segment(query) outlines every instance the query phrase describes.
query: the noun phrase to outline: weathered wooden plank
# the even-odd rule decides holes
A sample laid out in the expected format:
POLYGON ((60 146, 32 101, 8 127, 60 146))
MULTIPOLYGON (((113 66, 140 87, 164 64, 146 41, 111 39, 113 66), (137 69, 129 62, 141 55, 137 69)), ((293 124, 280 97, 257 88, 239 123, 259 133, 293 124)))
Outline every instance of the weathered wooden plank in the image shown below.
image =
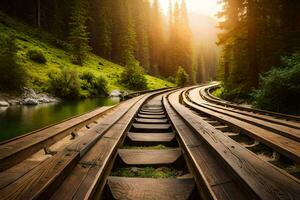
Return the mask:
POLYGON ((166 113, 163 111, 159 112, 147 111, 139 111, 139 114, 150 115, 163 115, 166 113))
POLYGON ((175 133, 172 132, 168 133, 150 133, 152 134, 146 133, 138 133, 130 132, 126 135, 130 138, 130 140, 137 142, 171 142, 175 137, 175 133))
POLYGON ((129 165, 150 165, 167 164, 171 164, 175 162, 182 154, 180 148, 175 148, 177 149, 173 149, 153 150, 144 150, 124 149, 120 149, 118 150, 118 154, 123 161, 125 163, 129 165))
POLYGON ((162 123, 163 124, 168 122, 168 119, 153 119, 139 118, 135 118, 135 121, 139 123, 145 123, 154 124, 158 124, 162 123))
POLYGON ((1 199, 5 200, 14 199, 37 199, 35 198, 47 199, 51 194, 59 185, 60 181, 65 178, 70 171, 72 169, 79 158, 79 154, 77 152, 63 151, 58 153, 51 158, 47 160, 37 167, 32 170, 28 173, 6 187, 2 188, 0 192, 1 199))
POLYGON ((113 196, 116 199, 122 199, 135 200, 142 199, 165 200, 179 200, 189 199, 192 193, 195 188, 195 184, 193 179, 162 179, 140 178, 135 178, 113 177, 111 175, 108 179, 108 186, 109 186, 113 196))
POLYGON ((53 144, 67 135, 78 129, 91 122, 96 118, 102 115, 112 107, 103 107, 96 110, 86 114, 70 119, 58 124, 40 130, 33 133, 20 138, 16 139, 4 144, 0 145, 0 171, 4 170, 20 162, 28 157, 34 153, 45 147, 47 147, 53 144))
POLYGON ((153 108, 151 109, 147 108, 149 109, 142 108, 141 111, 148 112, 161 112, 165 111, 161 108, 153 108))
POLYGON ((152 131, 157 132, 170 132, 171 130, 171 125, 169 124, 147 124, 137 123, 133 123, 131 129, 132 130, 135 132, 154 132, 152 131))
POLYGON ((150 115, 138 114, 138 117, 143 118, 155 119, 159 119, 166 118, 166 115, 150 115))

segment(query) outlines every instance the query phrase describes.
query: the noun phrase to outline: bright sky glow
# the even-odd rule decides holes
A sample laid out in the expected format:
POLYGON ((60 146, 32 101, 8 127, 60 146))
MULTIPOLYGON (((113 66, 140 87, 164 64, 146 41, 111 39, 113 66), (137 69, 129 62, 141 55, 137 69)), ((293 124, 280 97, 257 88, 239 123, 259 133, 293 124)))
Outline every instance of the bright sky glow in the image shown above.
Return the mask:
MULTIPOLYGON (((198 13, 200 14, 207 15, 212 17, 216 17, 215 15, 220 11, 222 10, 222 5, 218 4, 217 1, 219 0, 186 0, 187 5, 189 13, 190 12, 198 13)), ((169 0, 159 0, 160 2, 161 9, 162 9, 164 13, 167 13, 169 8, 169 0)), ((176 0, 172 0, 173 4, 174 2, 175 4, 176 0)), ((179 0, 177 1, 181 2, 181 0, 179 0)))

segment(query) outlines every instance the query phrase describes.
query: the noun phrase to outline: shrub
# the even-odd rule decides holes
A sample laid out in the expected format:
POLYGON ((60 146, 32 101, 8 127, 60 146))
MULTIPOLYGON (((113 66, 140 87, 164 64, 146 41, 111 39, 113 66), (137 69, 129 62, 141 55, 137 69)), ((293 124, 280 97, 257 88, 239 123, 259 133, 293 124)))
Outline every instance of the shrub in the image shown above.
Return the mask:
POLYGON ((184 69, 185 68, 179 67, 176 73, 176 84, 179 86, 183 87, 183 86, 187 85, 187 84, 189 81, 189 76, 184 69))
POLYGON ((101 76, 97 77, 91 72, 84 72, 80 77, 82 81, 81 82, 81 88, 84 90, 89 91, 87 92, 91 95, 88 96, 102 96, 107 95, 108 91, 107 85, 109 84, 105 78, 101 76))
POLYGON ((287 112, 291 111, 295 113, 300 111, 299 96, 300 98, 300 54, 296 54, 290 57, 286 57, 282 59, 282 66, 279 68, 274 68, 265 74, 260 78, 260 84, 258 90, 254 91, 253 96, 255 100, 255 105, 261 108, 279 112, 287 112))
POLYGON ((15 90, 20 91, 21 87, 24 86, 26 79, 27 76, 25 71, 23 67, 17 62, 17 49, 15 37, 14 35, 8 36, 0 34, 0 47, 1 45, 0 52, 0 90, 4 91, 8 91, 15 90))
POLYGON ((107 95, 108 93, 108 86, 107 88, 108 83, 106 79, 104 77, 100 76, 98 77, 97 77, 95 81, 93 86, 95 91, 98 96, 101 95, 99 96, 107 95))
POLYGON ((121 83, 125 85, 128 88, 132 90, 143 90, 147 89, 147 81, 144 75, 144 71, 142 67, 139 66, 138 62, 134 62, 130 65, 128 65, 122 73, 120 78, 121 83))
POLYGON ((76 70, 71 69, 67 68, 62 68, 64 69, 54 72, 48 74, 50 81, 50 86, 49 88, 52 93, 56 96, 63 98, 78 98, 80 95, 80 81, 77 73, 76 70))
POLYGON ((34 49, 32 49, 28 51, 27 54, 29 58, 30 59, 35 62, 43 64, 45 64, 47 61, 42 51, 40 50, 34 49))
POLYGON ((169 82, 174 83, 176 83, 176 78, 173 76, 169 76, 166 80, 169 82))

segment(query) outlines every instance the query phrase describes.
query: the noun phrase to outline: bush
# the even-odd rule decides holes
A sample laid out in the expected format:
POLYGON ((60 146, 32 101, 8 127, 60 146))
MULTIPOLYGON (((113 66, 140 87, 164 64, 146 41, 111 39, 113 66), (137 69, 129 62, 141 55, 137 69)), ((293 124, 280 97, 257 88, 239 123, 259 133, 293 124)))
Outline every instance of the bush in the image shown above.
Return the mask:
POLYGON ((100 76, 98 77, 97 77, 95 81, 93 86, 95 91, 98 96, 101 95, 99 96, 107 95, 108 93, 108 89, 107 87, 108 83, 106 79, 104 77, 100 76))
POLYGON ((122 73, 120 79, 121 77, 121 83, 125 85, 128 88, 132 90, 143 90, 147 89, 147 81, 144 75, 144 71, 142 67, 139 66, 138 62, 133 62, 131 65, 127 66, 123 72, 122 73))
POLYGON ((33 50, 29 50, 27 53, 27 54, 29 58, 30 59, 35 62, 43 64, 45 64, 47 61, 42 51, 40 50, 35 49, 33 50))
POLYGON ((84 90, 88 91, 90 97, 91 96, 102 96, 107 95, 108 91, 107 84, 108 86, 108 84, 107 80, 103 77, 101 76, 97 77, 91 72, 84 72, 80 77, 82 81, 81 82, 81 88, 84 90))
POLYGON ((20 91, 22 86, 24 86, 26 79, 27 76, 24 69, 17 61, 17 48, 14 35, 8 36, 0 34, 0 47, 1 45, 0 52, 0 90, 4 91, 8 91, 15 90, 20 91))
POLYGON ((300 106, 299 102, 300 94, 300 54, 296 54, 290 57, 286 57, 282 59, 283 66, 279 68, 275 68, 271 70, 262 76, 261 75, 259 89, 253 92, 253 96, 255 100, 255 105, 261 108, 279 112, 291 112, 296 113, 300 111, 300 106))
POLYGON ((179 67, 176 73, 176 84, 179 86, 183 87, 183 86, 187 85, 187 84, 189 81, 189 76, 184 69, 185 68, 179 67))
POLYGON ((49 88, 51 93, 52 93, 56 96, 63 98, 78 98, 80 95, 80 81, 77 73, 76 70, 71 69, 67 68, 63 68, 62 70, 54 72, 48 74, 50 81, 50 86, 49 88))
POLYGON ((172 76, 170 76, 165 80, 167 81, 175 84, 176 82, 176 78, 172 76))

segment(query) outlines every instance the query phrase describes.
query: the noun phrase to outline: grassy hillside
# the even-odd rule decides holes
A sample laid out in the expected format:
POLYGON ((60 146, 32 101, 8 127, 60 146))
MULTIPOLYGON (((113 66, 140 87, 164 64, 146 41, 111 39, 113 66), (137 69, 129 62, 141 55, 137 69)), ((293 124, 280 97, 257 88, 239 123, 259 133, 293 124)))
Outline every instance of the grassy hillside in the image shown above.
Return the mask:
MULTIPOLYGON (((36 29, 34 29, 16 20, 15 20, 0 12, 0 33, 5 35, 16 34, 18 49, 18 62, 23 65, 29 77, 28 77, 26 85, 38 91, 47 91, 49 80, 48 74, 63 67, 73 68, 77 70, 79 75, 85 72, 91 72, 97 76, 101 75, 107 79, 109 91, 116 89, 127 91, 127 89, 119 83, 119 78, 124 68, 121 66, 99 57, 91 53, 89 55, 84 65, 80 66, 72 64, 71 60, 71 56, 67 49, 68 49, 67 44, 56 39, 51 35, 36 29), (48 61, 44 64, 40 64, 29 59, 28 54, 28 50, 40 50, 48 61)), ((157 89, 159 88, 173 86, 172 83, 162 80, 152 76, 146 75, 149 90, 150 89, 157 89)))

